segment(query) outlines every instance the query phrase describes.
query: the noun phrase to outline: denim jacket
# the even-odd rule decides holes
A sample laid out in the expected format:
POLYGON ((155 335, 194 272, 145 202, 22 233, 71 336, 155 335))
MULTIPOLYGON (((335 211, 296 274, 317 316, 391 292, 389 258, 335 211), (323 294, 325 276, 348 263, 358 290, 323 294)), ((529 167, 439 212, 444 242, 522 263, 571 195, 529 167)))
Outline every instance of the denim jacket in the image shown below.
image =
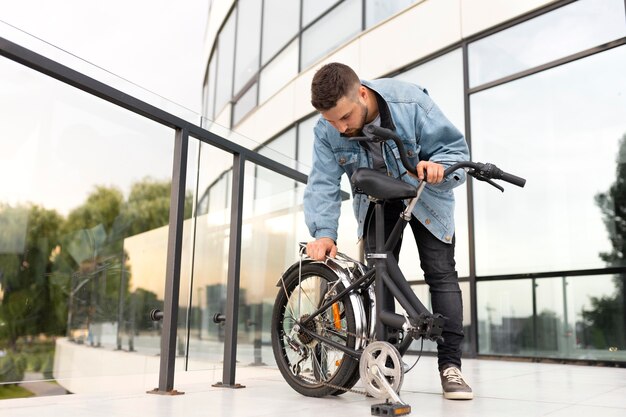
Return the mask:
MULTIPOLYGON (((421 160, 435 161, 447 167, 458 161, 469 160, 469 150, 463 135, 447 119, 425 90, 416 85, 393 79, 379 79, 371 81, 362 81, 363 85, 376 93, 381 120, 381 126, 393 129, 403 140, 409 162, 414 166, 421 160)), ((314 138, 312 168, 304 194, 304 207, 305 221, 313 238, 328 237, 336 241, 341 202, 340 187, 341 176, 345 173, 350 177, 358 167, 372 167, 371 157, 359 142, 350 142, 321 116, 314 128, 314 138)), ((465 171, 459 170, 447 177, 442 183, 434 185, 427 184, 412 214, 436 237, 446 243, 451 243, 454 232, 454 197, 452 189, 465 181, 465 171)), ((414 176, 408 175, 400 160, 398 148, 392 140, 387 140, 388 146, 383 146, 385 162, 388 174, 416 186, 420 183, 414 176)), ((358 222, 358 238, 363 236, 365 219, 370 202, 365 194, 357 194, 353 191, 353 210, 358 222)))

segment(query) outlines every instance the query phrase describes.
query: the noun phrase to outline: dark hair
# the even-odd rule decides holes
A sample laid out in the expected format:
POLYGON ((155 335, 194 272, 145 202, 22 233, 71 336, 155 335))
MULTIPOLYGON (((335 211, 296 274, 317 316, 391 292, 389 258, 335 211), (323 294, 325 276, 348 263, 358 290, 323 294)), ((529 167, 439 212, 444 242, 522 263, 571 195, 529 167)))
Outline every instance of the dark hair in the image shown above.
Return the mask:
POLYGON ((360 85, 360 80, 356 73, 348 66, 340 63, 329 63, 320 68, 314 75, 311 86, 311 103, 316 110, 321 111, 325 111, 335 107, 337 103, 342 97, 347 96, 354 92, 356 86, 360 85))

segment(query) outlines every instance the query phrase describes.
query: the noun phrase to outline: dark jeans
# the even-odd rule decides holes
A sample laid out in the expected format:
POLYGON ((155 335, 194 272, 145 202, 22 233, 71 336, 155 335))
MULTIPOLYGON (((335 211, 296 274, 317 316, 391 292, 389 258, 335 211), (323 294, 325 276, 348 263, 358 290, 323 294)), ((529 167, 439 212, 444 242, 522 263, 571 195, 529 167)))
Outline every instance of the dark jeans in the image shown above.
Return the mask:
MULTIPOLYGON (((447 318, 442 332, 443 342, 438 343, 438 358, 439 370, 446 364, 453 364, 461 368, 461 344, 464 338, 463 325, 463 312, 461 292, 458 282, 458 277, 455 267, 454 253, 455 243, 454 237, 451 244, 444 243, 432 235, 416 218, 412 217, 410 224, 418 250, 420 259, 420 265, 430 290, 433 313, 439 313, 447 318)), ((385 236, 388 237, 397 221, 404 206, 401 202, 386 202, 385 207, 385 236)), ((365 254, 375 251, 375 227, 374 204, 371 204, 366 220, 365 235, 365 254)), ((401 237, 393 252, 398 260, 402 239, 401 237)), ((384 305, 393 308, 393 299, 390 293, 384 305)))

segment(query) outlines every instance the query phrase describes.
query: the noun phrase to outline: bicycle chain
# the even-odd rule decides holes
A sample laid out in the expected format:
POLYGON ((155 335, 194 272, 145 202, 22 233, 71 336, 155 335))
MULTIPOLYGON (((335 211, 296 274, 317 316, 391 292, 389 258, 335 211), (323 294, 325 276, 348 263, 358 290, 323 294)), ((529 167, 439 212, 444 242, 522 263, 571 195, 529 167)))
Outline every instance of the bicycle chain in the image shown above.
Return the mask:
MULTIPOLYGON (((366 391, 359 390, 357 389, 344 387, 327 382, 310 378, 299 374, 299 377, 307 381, 314 383, 323 384, 321 385, 327 386, 331 388, 341 390, 345 392, 350 392, 366 396, 366 397, 371 395, 366 391)), ((342 332, 348 336, 352 336, 358 339, 364 340, 368 343, 372 341, 369 337, 360 335, 346 331, 342 332)), ((358 368, 356 372, 359 372, 358 368)))
POLYGON ((299 377, 307 381, 315 383, 320 383, 325 386, 332 387, 330 388, 341 390, 345 392, 350 392, 366 396, 370 395, 365 391, 363 391, 352 388, 348 388, 339 386, 328 382, 315 380, 315 379, 299 375, 299 377))

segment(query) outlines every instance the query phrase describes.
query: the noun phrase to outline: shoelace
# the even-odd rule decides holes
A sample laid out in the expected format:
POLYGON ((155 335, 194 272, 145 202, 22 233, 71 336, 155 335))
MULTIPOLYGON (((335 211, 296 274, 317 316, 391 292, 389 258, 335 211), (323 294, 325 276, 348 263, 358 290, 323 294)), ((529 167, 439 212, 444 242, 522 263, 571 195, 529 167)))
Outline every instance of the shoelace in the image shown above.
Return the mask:
POLYGON ((462 375, 459 369, 454 367, 449 367, 443 371, 443 375, 448 381, 449 382, 456 383, 460 385, 464 384, 463 383, 462 375))

